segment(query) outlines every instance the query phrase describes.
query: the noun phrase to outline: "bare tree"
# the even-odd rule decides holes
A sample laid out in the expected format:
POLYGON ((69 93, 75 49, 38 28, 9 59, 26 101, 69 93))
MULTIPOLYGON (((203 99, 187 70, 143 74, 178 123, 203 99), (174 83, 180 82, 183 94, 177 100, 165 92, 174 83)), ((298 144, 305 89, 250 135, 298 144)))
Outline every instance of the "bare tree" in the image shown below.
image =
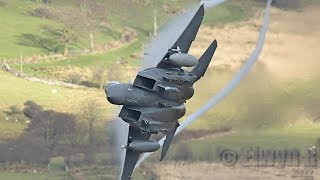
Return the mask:
POLYGON ((106 10, 106 9, 103 4, 100 4, 94 1, 84 0, 80 0, 80 7, 81 11, 85 13, 88 19, 88 29, 90 37, 90 47, 92 52, 94 49, 94 33, 98 30, 98 26, 104 21, 106 20, 106 15, 107 17, 106 10))
POLYGON ((97 65, 91 69, 92 74, 92 78, 94 82, 98 84, 100 87, 101 90, 102 88, 107 81, 108 79, 108 71, 107 66, 102 64, 99 64, 97 65))
POLYGON ((58 11, 57 9, 55 12, 55 18, 54 20, 61 24, 61 27, 46 25, 42 27, 45 31, 47 33, 54 38, 58 39, 63 45, 63 53, 66 57, 68 54, 69 46, 74 43, 78 42, 81 36, 86 29, 88 25, 88 21, 85 13, 84 13, 79 10, 71 8, 65 8, 63 9, 58 11))
MULTIPOLYGON (((98 64, 94 67, 91 70, 92 74, 92 78, 94 82, 98 84, 100 87, 101 90, 107 82, 110 81, 119 81, 122 77, 122 73, 117 69, 118 64, 114 63, 109 63, 111 64, 98 64)), ((123 66, 122 64, 121 66, 123 66)))
POLYGON ((88 126, 89 144, 93 144, 94 140, 95 132, 94 128, 94 124, 101 118, 101 111, 102 111, 99 104, 95 101, 91 100, 84 102, 82 107, 80 108, 79 117, 84 120, 87 124, 88 126))
POLYGON ((49 148, 52 149, 59 141, 62 137, 66 134, 74 132, 75 122, 75 116, 67 113, 63 113, 57 112, 50 110, 42 110, 42 107, 33 102, 28 101, 24 110, 24 113, 32 120, 28 127, 27 131, 36 136, 43 138, 49 148))
POLYGON ((73 148, 77 145, 83 144, 84 140, 87 135, 88 129, 85 123, 77 122, 73 127, 71 126, 66 127, 64 133, 61 137, 61 141, 66 145, 70 145, 71 148, 73 148))
POLYGON ((87 21, 86 16, 82 13, 76 10, 72 9, 66 9, 61 15, 59 19, 59 21, 63 26, 59 33, 62 41, 64 45, 64 55, 66 56, 68 55, 68 51, 69 45, 73 43, 78 41, 82 31, 83 31, 87 21))

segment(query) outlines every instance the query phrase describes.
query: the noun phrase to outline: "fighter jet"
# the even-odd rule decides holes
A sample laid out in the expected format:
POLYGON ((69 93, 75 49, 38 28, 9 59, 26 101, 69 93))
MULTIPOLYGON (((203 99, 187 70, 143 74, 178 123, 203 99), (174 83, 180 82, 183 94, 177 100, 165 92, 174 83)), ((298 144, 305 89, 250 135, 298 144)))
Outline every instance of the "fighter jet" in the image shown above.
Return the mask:
POLYGON ((119 115, 119 117, 129 124, 129 130, 127 144, 121 147, 126 148, 126 156, 121 179, 126 180, 130 179, 136 164, 141 154, 147 152, 153 152, 159 149, 160 145, 157 141, 150 139, 152 134, 163 133, 166 137, 162 150, 160 160, 163 160, 167 153, 177 128, 179 127, 179 119, 185 115, 186 109, 184 103, 194 95, 194 90, 193 86, 205 73, 217 47, 217 42, 215 39, 202 56, 198 59, 192 55, 188 54, 190 47, 196 36, 204 16, 204 7, 203 4, 192 14, 191 20, 185 29, 172 46, 168 47, 158 47, 161 49, 166 48, 167 50, 162 53, 157 52, 157 58, 161 61, 154 67, 145 69, 139 72, 132 84, 115 82, 111 82, 105 86, 105 90, 106 96, 109 102, 115 105, 123 105, 119 115), (191 71, 182 68, 184 67, 193 67, 191 71))

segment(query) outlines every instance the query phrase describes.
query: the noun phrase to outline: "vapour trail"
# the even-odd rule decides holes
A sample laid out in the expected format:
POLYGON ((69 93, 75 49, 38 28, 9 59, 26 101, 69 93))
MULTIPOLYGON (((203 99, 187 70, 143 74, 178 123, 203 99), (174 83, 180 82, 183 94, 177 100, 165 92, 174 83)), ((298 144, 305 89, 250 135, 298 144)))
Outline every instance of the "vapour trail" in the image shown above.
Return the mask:
MULTIPOLYGON (((217 104, 219 102, 233 90, 241 81, 248 73, 252 67, 258 59, 263 49, 264 44, 266 35, 268 31, 270 18, 270 9, 272 1, 273 0, 268 0, 266 10, 265 9, 264 21, 262 29, 260 31, 256 46, 256 47, 253 52, 249 58, 236 75, 229 83, 228 85, 223 88, 220 92, 213 97, 203 106, 197 111, 189 116, 188 116, 186 120, 182 122, 180 126, 177 130, 175 136, 181 132, 184 129, 189 126, 192 122, 196 120, 202 115, 217 104)), ((152 153, 145 153, 140 159, 135 167, 139 167, 139 166, 145 159, 149 157, 152 153)), ((162 147, 165 137, 159 141, 159 142, 162 147)))
MULTIPOLYGON (((125 159, 126 151, 122 148, 121 147, 122 145, 127 144, 127 136, 129 131, 129 127, 128 124, 121 119, 117 117, 113 122, 109 128, 109 131, 111 131, 112 138, 115 144, 114 145, 113 153, 116 154, 117 164, 120 169, 119 175, 118 179, 120 180, 121 178, 121 173, 122 175, 125 159)), ((120 107, 119 110, 121 109, 120 107)))
POLYGON ((207 8, 211 8, 216 6, 226 1, 227 0, 205 0, 200 2, 201 4, 204 3, 204 6, 207 10, 207 8))

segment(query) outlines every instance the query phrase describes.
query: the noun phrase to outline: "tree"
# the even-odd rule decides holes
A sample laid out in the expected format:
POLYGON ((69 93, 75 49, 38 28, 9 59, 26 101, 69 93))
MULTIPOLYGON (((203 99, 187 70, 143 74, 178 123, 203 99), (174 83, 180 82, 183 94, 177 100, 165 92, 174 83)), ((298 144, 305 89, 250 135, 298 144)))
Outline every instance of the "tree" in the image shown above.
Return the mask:
POLYGON ((92 68, 91 70, 92 74, 92 78, 95 83, 97 83, 100 87, 101 90, 102 88, 107 81, 108 79, 108 70, 106 65, 99 64, 92 68))
POLYGON ((34 102, 29 100, 30 101, 26 101, 24 104, 25 106, 24 110, 24 114, 29 118, 32 119, 42 111, 43 111, 43 107, 39 105, 34 102))
POLYGON ((98 3, 94 1, 84 0, 80 0, 80 7, 81 11, 85 13, 88 19, 88 29, 90 37, 90 47, 92 52, 94 49, 94 34, 97 30, 99 25, 102 21, 106 20, 106 9, 103 5, 98 3))
POLYGON ((64 56, 68 56, 68 50, 70 45, 75 43, 79 41, 80 37, 87 27, 88 23, 87 17, 86 17, 85 13, 82 12, 76 9, 70 8, 65 8, 59 11, 57 9, 55 12, 56 16, 55 21, 62 25, 59 27, 48 25, 46 25, 42 27, 45 31, 47 33, 51 36, 60 41, 63 45, 63 52, 64 56))
POLYGON ((66 9, 61 15, 58 21, 63 25, 63 26, 59 33, 62 41, 64 45, 64 56, 68 56, 68 51, 69 45, 73 43, 78 41, 80 36, 86 25, 87 20, 85 15, 82 13, 76 10, 72 9, 66 9))
POLYGON ((83 103, 81 109, 80 107, 79 117, 85 121, 87 123, 88 127, 89 144, 93 144, 94 140, 95 133, 94 129, 94 125, 98 119, 99 120, 101 117, 101 111, 102 111, 99 104, 96 101, 90 100, 83 103))
POLYGON ((24 112, 26 116, 30 118, 31 122, 28 126, 27 131, 32 134, 43 139, 48 147, 52 150, 62 137, 66 135, 74 132, 75 124, 75 116, 67 113, 63 113, 57 112, 50 110, 43 110, 43 108, 32 101, 28 101, 25 105, 26 105, 24 112))

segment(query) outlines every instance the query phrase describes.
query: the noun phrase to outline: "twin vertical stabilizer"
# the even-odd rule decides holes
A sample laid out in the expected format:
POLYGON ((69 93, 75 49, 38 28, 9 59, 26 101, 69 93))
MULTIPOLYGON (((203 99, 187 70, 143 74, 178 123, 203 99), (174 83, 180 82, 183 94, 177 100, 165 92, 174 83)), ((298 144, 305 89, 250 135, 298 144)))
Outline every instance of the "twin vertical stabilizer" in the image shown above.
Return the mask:
POLYGON ((197 65, 195 66, 191 72, 193 74, 197 76, 197 80, 198 80, 202 77, 203 77, 209 65, 217 47, 217 42, 215 39, 212 43, 200 58, 197 65))

